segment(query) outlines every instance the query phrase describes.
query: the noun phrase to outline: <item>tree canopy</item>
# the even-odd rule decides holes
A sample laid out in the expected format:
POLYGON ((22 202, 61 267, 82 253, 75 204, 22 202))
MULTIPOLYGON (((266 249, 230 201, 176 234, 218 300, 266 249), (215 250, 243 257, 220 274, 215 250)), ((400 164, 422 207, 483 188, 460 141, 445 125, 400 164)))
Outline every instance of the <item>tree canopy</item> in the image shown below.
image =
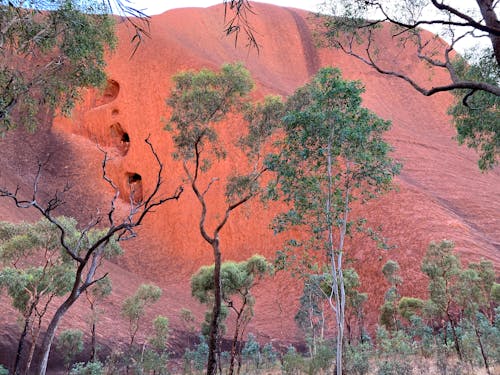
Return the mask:
POLYGON ((0 53, 2 57, 0 65, 0 135, 20 124, 32 131, 45 116, 51 116, 55 110, 68 114, 79 97, 81 88, 102 86, 105 82, 105 53, 115 47, 114 22, 100 2, 90 3, 86 1, 65 0, 56 2, 38 1, 31 2, 27 8, 24 1, 3 1, 0 5, 0 22, 2 29, 0 40, 0 53))

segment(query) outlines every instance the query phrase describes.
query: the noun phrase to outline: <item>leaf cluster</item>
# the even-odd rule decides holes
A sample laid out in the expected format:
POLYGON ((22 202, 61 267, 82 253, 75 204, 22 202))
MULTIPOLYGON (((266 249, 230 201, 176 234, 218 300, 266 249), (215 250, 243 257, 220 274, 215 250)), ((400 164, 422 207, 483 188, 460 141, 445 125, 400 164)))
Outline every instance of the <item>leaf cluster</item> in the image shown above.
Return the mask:
MULTIPOLYGON (((227 299, 231 296, 237 294, 242 295, 246 295, 252 287, 257 279, 265 276, 273 271, 272 266, 267 262, 265 258, 259 255, 254 255, 246 261, 238 262, 234 262, 230 261, 222 263, 221 268, 221 279, 223 299, 227 299)), ((201 267, 197 273, 192 276, 191 281, 191 287, 192 295, 202 303, 209 303, 213 300, 214 284, 214 265, 201 267)))
POLYGON ((80 97, 80 89, 88 87, 100 87, 104 85, 106 76, 104 72, 106 52, 113 49, 116 43, 113 19, 94 4, 75 0, 65 0, 56 2, 34 1, 28 5, 23 1, 9 1, 7 5, 0 6, 0 23, 2 27, 0 42, 2 59, 0 65, 0 134, 4 135, 6 131, 22 124, 32 131, 37 125, 41 115, 46 111, 59 110, 67 115, 80 97))
POLYGON ((241 64, 227 64, 222 66, 220 72, 215 72, 204 68, 198 72, 192 71, 187 71, 176 74, 173 78, 174 85, 169 98, 165 101, 172 109, 171 117, 164 128, 173 132, 173 139, 178 153, 177 156, 184 160, 192 159, 204 146, 211 145, 212 151, 217 158, 225 158, 225 153, 217 142, 217 134, 215 124, 222 121, 232 110, 243 106, 243 100, 254 86, 249 73, 241 64))
MULTIPOLYGON (((498 163, 498 156, 500 152, 500 96, 483 91, 465 90, 455 90, 453 93, 455 97, 455 103, 447 112, 452 115, 457 129, 457 138, 458 142, 478 151, 480 156, 478 163, 480 169, 484 171, 495 167, 498 163)), ((472 55, 468 55, 464 58, 459 56, 453 61, 457 76, 464 80, 477 80, 499 85, 500 79, 500 68, 490 48, 477 51, 472 55)))

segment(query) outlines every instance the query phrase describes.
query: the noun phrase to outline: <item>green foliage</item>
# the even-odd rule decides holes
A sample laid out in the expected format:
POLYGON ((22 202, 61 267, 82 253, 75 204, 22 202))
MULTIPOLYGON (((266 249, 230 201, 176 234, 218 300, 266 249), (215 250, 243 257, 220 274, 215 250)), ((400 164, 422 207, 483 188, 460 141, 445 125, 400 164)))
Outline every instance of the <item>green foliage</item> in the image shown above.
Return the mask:
POLYGON ((217 133, 213 125, 221 121, 233 110, 241 106, 241 101, 250 91, 254 87, 249 72, 240 64, 225 64, 218 73, 204 68, 199 72, 187 71, 176 74, 173 78, 174 82, 174 88, 166 102, 173 110, 169 121, 164 128, 173 132, 173 137, 179 157, 185 160, 195 158, 195 147, 203 148, 208 144, 212 145, 213 154, 217 159, 225 157, 225 152, 217 143, 217 133))
POLYGON ((384 276, 391 285, 395 285, 396 286, 402 283, 402 280, 398 273, 400 269, 399 265, 396 261, 392 260, 388 260, 384 265, 382 269, 382 272, 384 276))
POLYGON ((93 299, 96 300, 101 300, 107 297, 111 294, 112 290, 112 284, 110 279, 108 275, 94 284, 90 289, 90 293, 93 299))
POLYGON ((306 364, 304 359, 296 350, 294 346, 289 346, 286 353, 283 355, 282 362, 282 373, 286 375, 299 375, 304 372, 306 368, 306 364))
POLYGON ((399 165, 388 156, 392 148, 383 140, 383 133, 389 129, 390 123, 379 118, 373 113, 361 106, 361 96, 363 89, 359 83, 343 80, 339 71, 333 68, 322 68, 309 83, 297 90, 287 101, 283 125, 284 137, 278 144, 280 151, 267 159, 267 166, 277 174, 276 180, 270 184, 269 195, 277 199, 279 191, 290 209, 276 217, 273 224, 276 233, 295 227, 306 233, 306 241, 290 241, 280 256, 280 262, 305 274, 310 266, 301 261, 296 264, 289 264, 295 255, 303 253, 312 254, 316 249, 322 253, 309 256, 313 263, 327 259, 330 264, 331 290, 330 303, 335 303, 337 331, 337 374, 342 373, 342 352, 345 302, 344 293, 343 262, 345 239, 357 233, 352 229, 364 225, 364 219, 352 220, 350 215, 353 202, 358 199, 363 203, 390 189, 393 176, 399 172, 399 165))
POLYGON ((328 273, 321 275, 308 275, 304 280, 303 292, 299 301, 300 303, 299 308, 295 316, 295 320, 300 329, 305 333, 305 339, 309 349, 309 353, 312 358, 316 350, 317 343, 323 339, 321 334, 326 327, 325 310, 326 298, 329 293, 323 289, 328 283, 328 273))
POLYGON ((317 346, 316 351, 310 360, 307 367, 308 374, 313 375, 323 372, 327 372, 327 371, 332 365, 335 355, 334 346, 330 343, 323 341, 317 346))
MULTIPOLYGON (((246 261, 238 262, 224 262, 221 267, 222 291, 225 299, 226 298, 240 291, 249 289, 253 286, 255 279, 262 277, 267 273, 272 272, 272 268, 265 258, 259 255, 254 255, 246 261)), ((193 297, 197 298, 202 303, 206 303, 211 300, 214 288, 213 277, 214 265, 201 267, 197 273, 192 276, 191 281, 191 288, 193 297)))
POLYGON ((135 294, 125 299, 122 305, 121 313, 129 322, 130 345, 132 345, 139 327, 140 322, 143 317, 145 312, 145 308, 158 301, 162 294, 162 290, 157 286, 149 284, 141 284, 135 294))
POLYGON ((424 305, 424 301, 418 298, 408 297, 403 297, 399 300, 398 309, 399 313, 401 316, 409 321, 411 320, 412 316, 414 316, 421 311, 424 305))
POLYGON ((169 325, 169 319, 160 315, 153 320, 153 336, 148 339, 148 346, 144 347, 140 355, 134 363, 135 370, 139 373, 144 374, 168 374, 167 363, 169 359, 168 348, 167 344, 170 332, 169 325))
POLYGON ((251 362, 253 366, 257 369, 259 368, 262 362, 262 357, 260 351, 260 346, 256 339, 255 335, 249 333, 245 344, 242 350, 242 355, 245 360, 251 362))
POLYGON ((167 350, 167 343, 169 336, 170 332, 169 325, 169 319, 163 316, 159 315, 154 319, 153 324, 154 335, 149 339, 149 342, 154 349, 158 351, 163 352, 167 350))
POLYGON ((384 327, 377 327, 377 334, 378 356, 377 364, 378 366, 377 375, 409 375, 413 373, 411 362, 407 358, 414 353, 414 349, 412 345, 410 337, 404 332, 400 330, 392 333, 388 332, 384 327))
POLYGON ((70 375, 103 375, 104 373, 104 367, 102 363, 98 361, 94 362, 92 362, 84 363, 80 362, 75 364, 72 368, 70 372, 70 375))
POLYGON ((266 96, 263 102, 251 105, 247 105, 244 112, 244 118, 248 123, 248 133, 240 139, 239 143, 242 148, 247 150, 249 159, 253 158, 262 153, 262 147, 265 143, 266 140, 274 134, 275 130, 281 128, 281 119, 284 114, 284 104, 280 96, 266 96))
POLYGON ((366 342, 356 345, 347 345, 345 349, 344 368, 347 374, 358 375, 364 375, 368 374, 370 367, 370 359, 372 354, 372 348, 370 342, 366 342))
POLYGON ((105 52, 115 47, 114 23, 113 18, 106 14, 107 9, 102 6, 107 3, 66 0, 50 4, 50 12, 46 11, 48 3, 44 1, 31 1, 28 7, 24 1, 9 1, 9 5, 0 7, 0 22, 3 26, 2 31, 2 59, 0 65, 0 135, 20 124, 24 124, 26 128, 34 130, 42 114, 57 109, 67 114, 79 98, 81 89, 87 87, 99 87, 105 83, 105 52))
POLYGON ((306 224, 310 227, 311 234, 325 232, 325 225, 340 225, 343 211, 345 189, 342 189, 342 183, 349 179, 352 190, 349 195, 354 197, 354 189, 359 189, 359 197, 370 198, 388 188, 393 175, 397 172, 399 166, 388 157, 390 146, 382 140, 382 133, 389 129, 390 123, 377 118, 373 113, 361 107, 361 94, 363 90, 358 82, 349 82, 343 80, 338 70, 331 68, 324 68, 318 72, 311 83, 299 89, 287 101, 284 121, 285 139, 280 143, 281 153, 268 159, 269 167, 278 172, 280 184, 285 200, 293 203, 293 210, 277 218, 275 228, 278 232, 284 229, 283 225, 306 224), (327 172, 329 155, 331 157, 334 169, 332 193, 332 205, 329 212, 325 212, 326 192, 329 181, 327 172))
POLYGON ((495 282, 492 286, 491 291, 491 299, 495 304, 500 305, 500 284, 495 282))
MULTIPOLYGON (((256 280, 272 272, 272 265, 267 262, 265 258, 259 255, 254 255, 246 261, 238 262, 224 262, 221 267, 221 279, 223 300, 227 301, 231 300, 231 296, 235 295, 245 297, 249 299, 250 305, 253 305, 249 293, 256 280)), ((197 273, 192 276, 191 281, 191 287, 192 295, 202 303, 210 303, 213 301, 214 283, 213 277, 214 265, 201 267, 197 273)))
POLYGON ((268 343, 263 346, 261 353, 262 351, 262 357, 263 363, 266 368, 272 368, 276 363, 278 359, 278 354, 274 349, 272 343, 268 343))
POLYGON ((458 257, 453 254, 454 243, 450 241, 444 240, 439 243, 431 242, 425 256, 422 261, 421 271, 429 277, 429 287, 430 301, 433 307, 438 314, 444 315, 448 309, 452 291, 452 285, 454 285, 460 272, 461 266, 458 257))
POLYGON ((59 334, 57 344, 57 348, 62 354, 64 358, 64 362, 67 368, 69 369, 72 361, 76 355, 80 353, 83 349, 83 332, 77 329, 69 329, 63 331, 59 334))
POLYGON ((189 350, 191 349, 186 349, 184 356, 185 368, 190 374, 191 367, 198 371, 203 370, 207 362, 208 354, 209 349, 204 335, 199 335, 200 342, 196 346, 194 351, 189 350))
POLYGON ((9 373, 8 369, 7 369, 2 365, 0 365, 0 375, 9 375, 9 373))
MULTIPOLYGON (((480 170, 493 169, 498 163, 498 158, 500 154, 500 97, 484 91, 471 92, 471 90, 454 90, 455 103, 448 111, 453 116, 457 131, 457 138, 460 144, 464 144, 478 151, 480 156, 478 163, 480 170)), ((470 81, 481 81, 496 85, 500 80, 500 68, 495 58, 492 50, 487 48, 482 50, 475 50, 472 54, 468 54, 463 58, 459 56, 455 59, 454 64, 457 75, 462 79, 470 81)))
POLYGON ((380 323, 386 328, 391 331, 398 328, 400 324, 398 317, 398 308, 397 303, 400 297, 398 286, 402 283, 402 279, 399 275, 400 268, 398 262, 389 259, 384 265, 382 269, 382 272, 387 280, 391 285, 385 295, 384 302, 380 309, 380 323))

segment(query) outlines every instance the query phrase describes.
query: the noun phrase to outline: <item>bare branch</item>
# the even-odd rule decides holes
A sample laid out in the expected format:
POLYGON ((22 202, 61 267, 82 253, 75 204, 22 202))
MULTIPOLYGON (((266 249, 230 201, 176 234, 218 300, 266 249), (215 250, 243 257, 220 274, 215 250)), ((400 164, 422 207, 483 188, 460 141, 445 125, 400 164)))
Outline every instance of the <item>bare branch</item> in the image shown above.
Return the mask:
MULTIPOLYGON (((448 85, 435 86, 429 89, 422 86, 408 76, 400 72, 384 69, 373 59, 371 48, 371 43, 372 39, 368 37, 368 42, 365 50, 367 58, 353 51, 352 44, 350 44, 349 48, 337 41, 336 45, 345 53, 356 58, 374 69, 381 74, 397 77, 407 82, 416 90, 425 96, 430 96, 440 92, 444 92, 459 89, 469 89, 485 91, 495 95, 500 96, 500 87, 485 82, 462 80, 457 79, 448 85)), ((445 64, 446 69, 450 70, 451 64, 445 64)), ((437 66, 441 66, 442 63, 436 62, 437 66)), ((434 61, 431 59, 425 60, 429 62, 434 61)))
POLYGON ((211 187, 215 182, 219 181, 219 178, 215 177, 214 178, 213 177, 209 183, 208 183, 206 188, 203 192, 202 195, 203 197, 207 194, 211 187))

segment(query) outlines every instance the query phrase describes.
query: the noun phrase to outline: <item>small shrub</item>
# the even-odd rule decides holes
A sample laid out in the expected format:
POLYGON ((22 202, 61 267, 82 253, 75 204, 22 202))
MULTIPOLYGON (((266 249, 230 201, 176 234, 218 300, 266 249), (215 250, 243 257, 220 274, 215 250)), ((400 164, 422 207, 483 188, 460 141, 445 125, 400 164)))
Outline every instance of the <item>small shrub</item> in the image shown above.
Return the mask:
POLYGON ((249 332, 248 338, 242 350, 242 357, 257 369, 259 368, 262 361, 260 351, 260 346, 256 340, 256 336, 249 332))
POLYGON ((271 343, 267 343, 262 349, 262 356, 263 362, 266 368, 272 368, 276 363, 278 359, 278 354, 274 349, 271 343))
POLYGON ((311 359, 309 363, 309 369, 308 373, 311 375, 317 374, 321 370, 325 371, 329 369, 332 365, 333 359, 335 357, 335 353, 332 349, 334 345, 328 345, 325 341, 317 346, 316 353, 311 359))
POLYGON ((72 362, 75 356, 83 350, 83 332, 77 329, 69 329, 61 332, 58 338, 57 347, 59 351, 63 354, 65 366, 69 370, 71 362, 72 362))
POLYGON ((384 360, 380 363, 378 368, 377 375, 412 375, 413 371, 411 363, 407 361, 384 360))
POLYGON ((344 369, 347 374, 358 375, 364 375, 368 374, 369 369, 370 365, 369 360, 372 353, 372 349, 369 341, 364 343, 353 346, 349 345, 345 347, 344 357, 344 369))
POLYGON ((208 358, 208 353, 209 349, 204 336, 200 334, 199 338, 200 342, 195 348, 195 350, 186 349, 184 356, 184 362, 185 364, 184 369, 185 373, 191 373, 192 369, 199 371, 203 370, 207 362, 208 358))
POLYGON ((383 327, 378 327, 377 331, 378 355, 378 366, 377 375, 411 375, 413 371, 412 365, 408 359, 414 352, 410 339, 407 334, 402 331, 397 331, 391 334, 383 327))
POLYGON ((70 375, 100 375, 104 374, 104 371, 102 363, 97 361, 97 362, 80 363, 76 363, 72 368, 70 372, 70 375))
POLYGON ((305 369, 305 363, 304 359, 296 350, 293 346, 289 346, 287 352, 283 355, 282 362, 282 373, 286 375, 300 375, 305 369))
POLYGON ((8 369, 7 369, 2 365, 0 365, 0 375, 9 375, 9 373, 8 369))

